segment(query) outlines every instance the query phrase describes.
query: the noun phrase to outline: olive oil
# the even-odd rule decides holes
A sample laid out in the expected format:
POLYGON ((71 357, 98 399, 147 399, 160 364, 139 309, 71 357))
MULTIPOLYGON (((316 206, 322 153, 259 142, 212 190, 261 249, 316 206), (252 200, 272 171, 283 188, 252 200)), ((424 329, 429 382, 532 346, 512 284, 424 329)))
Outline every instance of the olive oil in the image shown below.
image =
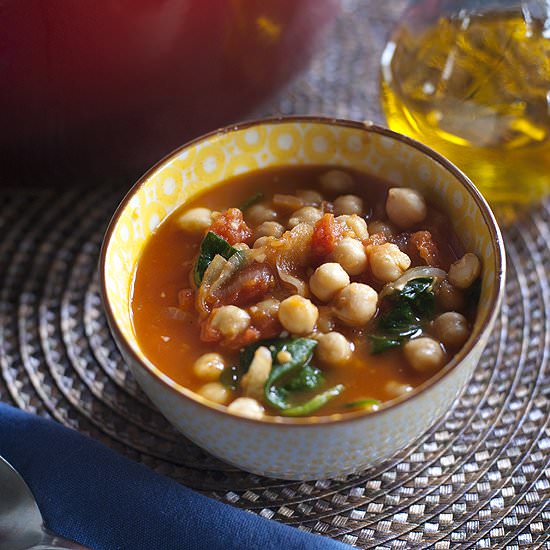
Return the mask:
POLYGON ((451 18, 442 17, 430 25, 417 25, 406 19, 396 28, 382 55, 381 84, 383 106, 390 128, 424 142, 448 158, 466 173, 494 205, 530 203, 550 192, 550 22, 533 19, 528 13, 494 13, 461 15, 451 18))

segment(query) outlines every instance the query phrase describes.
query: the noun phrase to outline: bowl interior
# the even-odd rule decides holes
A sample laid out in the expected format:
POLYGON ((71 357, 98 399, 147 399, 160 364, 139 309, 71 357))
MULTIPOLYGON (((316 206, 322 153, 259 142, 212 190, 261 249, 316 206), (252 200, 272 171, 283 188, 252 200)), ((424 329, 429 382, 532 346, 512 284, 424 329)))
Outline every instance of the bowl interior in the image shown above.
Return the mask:
POLYGON ((488 208, 477 192, 463 183, 465 178, 454 168, 414 142, 384 129, 358 123, 312 119, 286 119, 247 124, 234 129, 226 129, 199 139, 177 150, 149 171, 134 187, 123 201, 112 220, 104 243, 103 264, 104 298, 116 329, 135 354, 158 375, 165 378, 147 359, 139 347, 132 325, 130 299, 135 265, 148 238, 169 214, 188 200, 204 190, 221 184, 231 176, 271 166, 324 164, 352 168, 380 177, 397 186, 405 185, 418 189, 433 203, 448 214, 466 250, 475 252, 483 262, 482 292, 474 334, 479 334, 494 309, 501 282, 502 254, 498 231, 488 208))

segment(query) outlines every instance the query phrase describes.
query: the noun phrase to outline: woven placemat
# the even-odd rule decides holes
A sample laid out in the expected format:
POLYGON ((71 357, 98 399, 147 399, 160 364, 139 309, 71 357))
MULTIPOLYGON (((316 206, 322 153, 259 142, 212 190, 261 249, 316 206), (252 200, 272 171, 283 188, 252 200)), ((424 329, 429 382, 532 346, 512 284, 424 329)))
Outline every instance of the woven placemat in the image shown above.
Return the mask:
MULTIPOLYGON (((549 421, 550 379, 549 365, 550 343, 550 201, 543 204, 505 232, 509 269, 504 307, 488 347, 466 391, 434 427, 392 460, 358 475, 307 483, 272 480, 241 472, 213 458, 175 432, 140 391, 113 343, 101 308, 96 270, 99 248, 106 223, 128 185, 63 190, 22 188, 0 190, 0 399, 61 422, 106 443, 114 449, 212 497, 266 516, 364 548, 467 547, 496 548, 550 548, 550 442, 549 421)), ((343 12, 326 48, 314 59, 311 68, 278 97, 260 110, 260 114, 287 113, 318 113, 382 121, 377 100, 376 67, 387 30, 404 3, 359 0, 343 2, 343 12)))

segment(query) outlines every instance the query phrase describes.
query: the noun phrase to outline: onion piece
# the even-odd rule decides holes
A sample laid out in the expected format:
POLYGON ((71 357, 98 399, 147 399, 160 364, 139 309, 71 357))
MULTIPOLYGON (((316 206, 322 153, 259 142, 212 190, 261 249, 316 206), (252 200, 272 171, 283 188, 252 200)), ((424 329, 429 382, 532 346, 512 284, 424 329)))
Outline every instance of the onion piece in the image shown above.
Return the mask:
POLYGON ((226 283, 230 280, 235 273, 237 271, 241 268, 246 266, 252 260, 250 250, 242 250, 232 255, 226 262, 226 263, 214 282, 212 283, 209 291, 210 295, 215 295, 218 290, 226 283))
POLYGON ((296 276, 291 274, 290 271, 284 270, 284 262, 281 266, 278 261, 276 264, 277 271, 279 276, 282 281, 295 290, 295 294, 299 294, 301 296, 308 297, 307 288, 305 282, 296 276))
POLYGON ((448 275, 445 271, 441 269, 429 266, 418 266, 408 270, 398 279, 385 285, 379 294, 379 299, 398 290, 402 290, 407 283, 411 280, 421 278, 426 278, 443 279, 448 275))
POLYGON ((297 195, 281 194, 274 194, 273 199, 273 203, 275 207, 287 210, 291 212, 295 211, 304 206, 304 202, 302 198, 295 196, 297 195))
POLYGON ((208 266, 204 273, 202 281, 197 293, 197 309, 201 315, 208 315, 210 311, 210 306, 207 299, 211 294, 210 291, 211 287, 220 275, 228 261, 224 259, 221 255, 215 255, 212 261, 208 266))
POLYGON ((177 307, 169 306, 167 310, 168 317, 176 321, 189 321, 193 320, 194 316, 189 312, 183 310, 177 307))
POLYGON ((239 251, 226 260, 221 255, 216 255, 204 273, 203 279, 197 293, 197 308, 201 314, 209 315, 212 305, 218 303, 218 298, 217 294, 223 285, 228 283, 232 279, 236 272, 245 267, 254 261, 257 261, 263 257, 265 260, 265 255, 261 250, 249 249, 239 251))
POLYGON ((311 242, 313 233, 313 227, 305 223, 300 223, 291 230, 284 233, 282 237, 269 244, 266 248, 266 254, 269 261, 274 264, 281 280, 293 289, 298 294, 302 296, 307 296, 308 292, 307 285, 299 276, 309 262, 311 242))

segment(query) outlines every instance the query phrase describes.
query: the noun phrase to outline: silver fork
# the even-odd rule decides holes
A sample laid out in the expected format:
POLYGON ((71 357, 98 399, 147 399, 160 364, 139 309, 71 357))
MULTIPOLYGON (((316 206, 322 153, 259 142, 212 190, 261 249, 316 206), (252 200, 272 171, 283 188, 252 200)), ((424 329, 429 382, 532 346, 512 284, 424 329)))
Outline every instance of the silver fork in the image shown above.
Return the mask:
POLYGON ((54 534, 45 527, 43 519, 33 494, 21 476, 4 458, 0 456, 0 550, 48 550, 52 549, 79 550, 90 550, 89 548, 54 534))

